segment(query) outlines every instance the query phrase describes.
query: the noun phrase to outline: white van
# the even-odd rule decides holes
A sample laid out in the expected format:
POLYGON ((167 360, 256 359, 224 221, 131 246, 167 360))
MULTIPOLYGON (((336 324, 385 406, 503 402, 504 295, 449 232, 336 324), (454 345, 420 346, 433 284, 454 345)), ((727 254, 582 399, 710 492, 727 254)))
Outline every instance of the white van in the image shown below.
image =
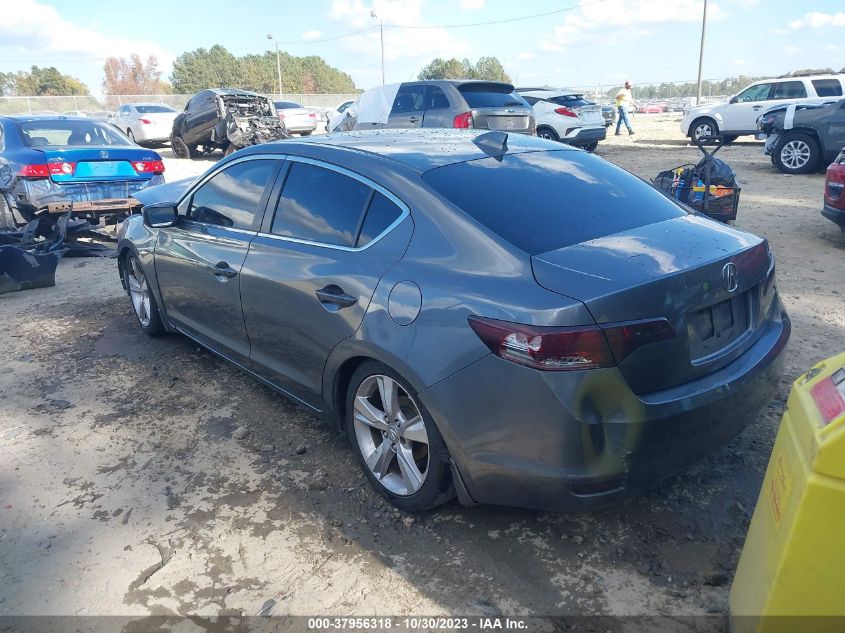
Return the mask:
POLYGON ((824 98, 842 97, 845 92, 845 74, 836 74, 772 79, 755 82, 725 102, 693 107, 686 111, 681 122, 681 131, 691 138, 720 134, 729 142, 742 135, 758 134, 756 119, 772 106, 794 103, 814 102, 824 98))

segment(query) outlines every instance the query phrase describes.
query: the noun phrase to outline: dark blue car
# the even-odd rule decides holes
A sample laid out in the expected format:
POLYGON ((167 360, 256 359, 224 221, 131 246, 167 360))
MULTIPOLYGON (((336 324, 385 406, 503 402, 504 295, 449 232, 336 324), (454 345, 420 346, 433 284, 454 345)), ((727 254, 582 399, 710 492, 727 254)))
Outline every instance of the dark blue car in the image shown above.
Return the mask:
POLYGON ((96 223, 102 215, 123 215, 128 213, 133 202, 129 199, 130 195, 146 187, 164 183, 164 166, 161 158, 156 152, 137 146, 112 127, 96 120, 80 117, 15 116, 0 118, 0 227, 12 228, 38 217, 53 219, 69 210, 72 204, 74 215, 86 218, 96 223))

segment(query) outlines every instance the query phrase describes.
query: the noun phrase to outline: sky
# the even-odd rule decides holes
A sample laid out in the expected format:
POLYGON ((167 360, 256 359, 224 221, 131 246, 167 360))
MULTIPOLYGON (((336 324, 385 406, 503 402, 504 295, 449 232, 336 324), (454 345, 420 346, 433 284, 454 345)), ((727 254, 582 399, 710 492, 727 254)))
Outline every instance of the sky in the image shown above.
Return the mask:
MULTIPOLYGON (((413 79, 432 58, 497 56, 516 84, 584 86, 617 84, 629 78, 636 84, 696 79, 703 0, 345 0, 146 0, 140 3, 91 0, 0 0, 0 71, 26 70, 32 65, 53 66, 84 81, 95 95, 101 92, 103 60, 107 55, 156 54, 167 78, 174 58, 184 51, 221 44, 237 55, 273 49, 272 35, 282 49, 296 55, 320 55, 333 66, 350 74, 358 87, 364 89, 381 83, 379 20, 384 22, 385 75, 388 83, 413 79)), ((845 0, 709 0, 703 76, 716 79, 742 75, 775 75, 807 67, 845 68, 845 0)))

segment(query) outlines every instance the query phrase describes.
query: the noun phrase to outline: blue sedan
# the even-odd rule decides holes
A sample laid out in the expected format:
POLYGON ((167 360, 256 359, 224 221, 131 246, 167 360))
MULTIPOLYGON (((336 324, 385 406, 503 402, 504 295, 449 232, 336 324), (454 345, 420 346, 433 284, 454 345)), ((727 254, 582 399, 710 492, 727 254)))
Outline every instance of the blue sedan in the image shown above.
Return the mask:
POLYGON ((164 182, 164 163, 156 152, 135 145, 120 133, 104 123, 88 118, 44 116, 0 117, 0 227, 12 228, 35 218, 53 219, 73 208, 74 215, 87 218, 96 223, 101 215, 127 215, 134 204, 130 196, 141 189, 164 182))

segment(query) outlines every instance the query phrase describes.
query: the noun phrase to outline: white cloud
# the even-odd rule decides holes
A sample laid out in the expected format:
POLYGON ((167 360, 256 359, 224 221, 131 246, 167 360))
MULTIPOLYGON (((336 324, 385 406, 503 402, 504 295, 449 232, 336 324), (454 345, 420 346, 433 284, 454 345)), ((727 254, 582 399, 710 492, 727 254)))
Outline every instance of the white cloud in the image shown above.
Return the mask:
POLYGON ((103 56, 117 56, 126 57, 136 52, 143 57, 154 55, 159 59, 160 68, 167 69, 174 59, 173 55, 152 41, 105 34, 62 18, 55 8, 41 4, 34 0, 19 0, 4 4, 3 18, 0 22, 0 46, 15 47, 35 59, 57 55, 72 55, 102 65, 103 56))
POLYGON ((313 40, 319 38, 322 34, 322 32, 318 30, 309 30, 305 32, 301 36, 303 40, 313 40))
POLYGON ((460 10, 478 10, 483 8, 485 4, 485 0, 460 0, 459 5, 460 10))
POLYGON ((790 45, 791 46, 786 46, 784 49, 784 53, 789 56, 794 56, 799 54, 803 51, 802 50, 796 46, 790 45))
POLYGON ((732 60, 732 63, 736 66, 746 66, 747 64, 746 60, 740 58, 736 58, 732 60))
POLYGON ((810 12, 805 14, 802 18, 791 21, 787 25, 788 29, 795 30, 809 27, 812 28, 819 28, 831 26, 840 27, 845 27, 845 12, 839 12, 831 14, 819 12, 810 12))
MULTIPOLYGON (((415 60, 421 64, 426 63, 434 57, 463 57, 469 55, 470 47, 465 41, 456 38, 445 28, 411 28, 407 29, 389 28, 393 24, 421 27, 428 26, 422 18, 423 0, 372 0, 372 4, 365 4, 364 0, 333 0, 328 16, 332 20, 344 23, 347 27, 361 29, 377 26, 378 21, 370 15, 372 10, 385 23, 384 38, 385 59, 392 62, 401 59, 415 60)), ((378 28, 365 33, 340 40, 348 49, 375 60, 381 55, 378 28)))
POLYGON ((517 59, 525 61, 532 60, 535 58, 535 54, 530 52, 521 52, 516 55, 517 59))
MULTIPOLYGON (((663 23, 682 22, 693 23, 701 21, 701 0, 607 0, 600 3, 582 0, 578 10, 565 15, 562 22, 553 28, 551 33, 540 39, 541 50, 561 53, 576 44, 599 43, 605 46, 624 46, 653 33, 650 27, 663 23)), ((711 3, 708 7, 708 21, 719 21, 726 16, 719 4, 711 3)))

